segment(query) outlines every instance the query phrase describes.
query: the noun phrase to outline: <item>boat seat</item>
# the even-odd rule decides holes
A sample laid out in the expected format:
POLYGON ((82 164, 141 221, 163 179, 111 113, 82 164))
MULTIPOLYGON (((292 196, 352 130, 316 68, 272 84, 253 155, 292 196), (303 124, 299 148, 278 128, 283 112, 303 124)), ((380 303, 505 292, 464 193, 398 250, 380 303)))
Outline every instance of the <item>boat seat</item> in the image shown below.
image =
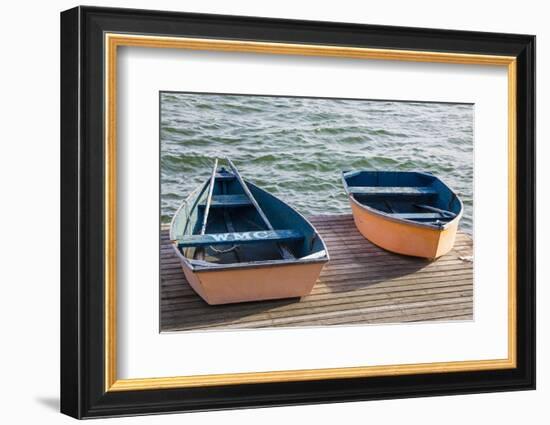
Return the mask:
POLYGON ((198 235, 190 235, 178 240, 178 248, 218 245, 237 244, 242 244, 262 242, 277 242, 293 240, 301 240, 305 236, 300 232, 292 229, 286 230, 262 230, 243 232, 225 233, 198 235))
POLYGON ((435 220, 448 219, 451 217, 447 217, 440 213, 388 213, 391 217, 396 218, 410 220, 435 220))
POLYGON ((216 173, 215 178, 216 180, 221 181, 230 181, 235 179, 235 177, 233 174, 225 172, 218 172, 220 173, 216 173))
POLYGON ((387 186, 389 187, 377 186, 352 186, 348 188, 348 192, 354 195, 378 197, 396 196, 401 197, 420 197, 433 196, 437 195, 437 191, 430 187, 414 187, 410 186, 402 187, 387 186))
MULTIPOLYGON (((248 206, 253 205, 249 199, 246 195, 242 194, 238 194, 236 195, 213 195, 211 201, 210 207, 213 208, 234 207, 232 208, 239 207, 248 206)), ((206 205, 205 201, 198 206, 204 208, 206 205)))

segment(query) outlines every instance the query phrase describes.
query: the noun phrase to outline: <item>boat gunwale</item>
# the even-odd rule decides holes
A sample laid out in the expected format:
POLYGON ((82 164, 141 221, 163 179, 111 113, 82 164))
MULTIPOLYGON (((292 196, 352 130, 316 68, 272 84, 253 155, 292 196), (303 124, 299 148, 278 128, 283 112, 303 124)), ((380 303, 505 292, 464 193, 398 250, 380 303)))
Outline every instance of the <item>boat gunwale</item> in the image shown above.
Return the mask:
POLYGON ((409 225, 421 228, 439 231, 443 231, 455 225, 462 218, 464 210, 464 206, 462 201, 455 191, 442 179, 430 173, 422 171, 403 171, 401 172, 421 174, 432 177, 440 181, 443 185, 449 189, 459 202, 460 206, 460 212, 451 220, 439 225, 424 223, 396 217, 372 207, 363 204, 356 199, 349 191, 346 177, 351 177, 363 172, 370 171, 381 173, 393 172, 394 171, 362 170, 350 170, 348 171, 342 171, 342 179, 345 191, 348 196, 349 200, 361 208, 384 219, 402 224, 409 225))
POLYGON ((176 219, 179 215, 181 210, 187 205, 192 198, 196 196, 197 200, 192 210, 194 210, 197 206, 199 197, 203 192, 206 188, 208 184, 208 180, 201 186, 199 186, 192 190, 184 200, 179 206, 173 216, 170 222, 169 232, 169 236, 170 240, 176 240, 174 233, 173 235, 173 230, 176 219))
MULTIPOLYGON (((325 263, 331 260, 325 241, 319 232, 311 222, 301 213, 289 204, 265 190, 245 180, 245 183, 278 199, 294 212, 307 223, 311 226, 315 234, 319 239, 322 245, 323 249, 315 252, 320 253, 324 251, 324 255, 318 258, 307 258, 310 254, 301 258, 289 259, 283 259, 222 264, 212 263, 201 260, 201 264, 197 264, 197 260, 187 258, 178 248, 173 232, 173 227, 180 212, 196 194, 198 198, 208 184, 208 180, 201 186, 199 186, 188 195, 175 212, 170 224, 170 231, 169 236, 176 254, 183 263, 193 272, 211 272, 222 271, 230 269, 251 269, 269 266, 298 265, 306 264, 325 263)), ((198 207, 198 202, 193 206, 193 210, 198 207)))
POLYGON ((325 255, 319 258, 288 259, 257 261, 238 263, 230 263, 224 264, 210 263, 206 261, 201 262, 205 264, 198 264, 194 262, 198 260, 190 260, 178 251, 177 247, 174 243, 173 246, 177 254, 188 267, 194 272, 212 272, 232 270, 238 270, 290 265, 302 265, 320 263, 325 263, 329 261, 328 251, 324 250, 325 255))

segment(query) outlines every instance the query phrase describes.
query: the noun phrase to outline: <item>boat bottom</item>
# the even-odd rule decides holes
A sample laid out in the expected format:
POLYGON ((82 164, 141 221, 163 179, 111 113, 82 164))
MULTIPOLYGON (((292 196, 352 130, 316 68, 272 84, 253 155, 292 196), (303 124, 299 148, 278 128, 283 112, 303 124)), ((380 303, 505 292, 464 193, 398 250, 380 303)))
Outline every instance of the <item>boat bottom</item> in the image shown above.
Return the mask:
POLYGON ((400 222, 388 219, 362 208, 354 202, 350 201, 356 227, 363 236, 376 245, 386 250, 400 254, 435 259, 449 252, 454 244, 459 220, 454 220, 444 229, 434 229, 400 222))
POLYGON ((324 262, 315 263, 275 265, 219 270, 193 271, 183 264, 182 269, 189 283, 198 295, 211 305, 266 300, 301 297, 310 293, 322 270, 324 262))

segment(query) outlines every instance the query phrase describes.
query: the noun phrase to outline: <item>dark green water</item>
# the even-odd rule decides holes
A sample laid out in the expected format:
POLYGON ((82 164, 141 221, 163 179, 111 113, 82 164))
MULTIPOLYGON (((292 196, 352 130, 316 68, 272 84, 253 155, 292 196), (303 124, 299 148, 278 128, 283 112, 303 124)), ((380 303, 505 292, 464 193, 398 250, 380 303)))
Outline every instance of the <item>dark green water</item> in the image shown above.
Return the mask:
POLYGON ((244 177, 279 197, 306 215, 351 213, 341 182, 341 170, 356 169, 429 171, 442 179, 458 193, 465 205, 465 213, 461 223, 462 230, 472 231, 473 164, 473 105, 403 102, 196 94, 161 93, 161 213, 163 222, 169 222, 174 212, 190 192, 209 177, 214 158, 230 157, 244 177))

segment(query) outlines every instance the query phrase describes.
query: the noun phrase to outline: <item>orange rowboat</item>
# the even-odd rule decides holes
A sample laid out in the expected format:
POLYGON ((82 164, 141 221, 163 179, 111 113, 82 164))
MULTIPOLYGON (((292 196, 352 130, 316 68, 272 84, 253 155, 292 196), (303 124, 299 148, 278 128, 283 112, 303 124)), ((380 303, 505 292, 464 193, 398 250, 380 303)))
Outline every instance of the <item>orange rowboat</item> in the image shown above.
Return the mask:
POLYGON ((305 296, 311 291, 324 265, 328 260, 328 253, 324 241, 308 220, 284 202, 253 184, 244 181, 231 161, 227 159, 231 172, 222 168, 218 173, 217 159, 210 179, 189 196, 180 207, 173 218, 170 230, 170 237, 189 284, 210 305, 305 296))
POLYGON ((356 227, 365 238, 382 248, 396 253, 433 259, 442 256, 452 249, 460 219, 463 213, 463 205, 457 194, 431 173, 419 172, 357 171, 344 171, 343 176, 344 187, 348 195, 356 227))

